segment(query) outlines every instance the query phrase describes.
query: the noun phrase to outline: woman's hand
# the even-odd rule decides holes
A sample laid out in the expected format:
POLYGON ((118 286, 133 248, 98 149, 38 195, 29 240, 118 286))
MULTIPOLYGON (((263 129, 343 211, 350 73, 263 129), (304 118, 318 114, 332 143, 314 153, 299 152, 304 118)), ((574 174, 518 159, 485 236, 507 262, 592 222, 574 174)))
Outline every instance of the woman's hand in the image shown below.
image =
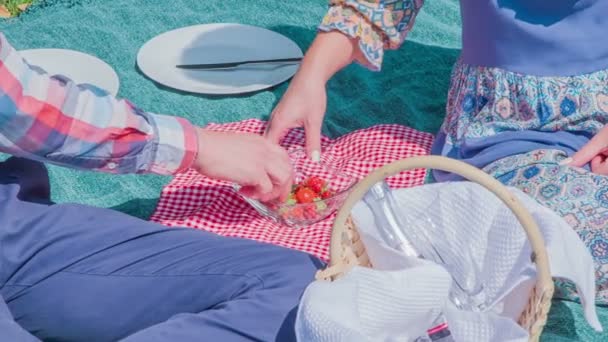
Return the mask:
POLYGON ((274 144, 279 144, 281 139, 286 135, 289 129, 300 127, 304 127, 306 136, 306 147, 308 156, 314 161, 318 161, 320 157, 321 145, 321 130, 326 108, 326 97, 325 83, 321 81, 317 81, 306 77, 308 76, 300 73, 292 82, 286 93, 272 112, 266 135, 274 144))
POLYGON ((216 132, 198 128, 198 139, 199 151, 193 166, 200 173, 212 178, 233 182, 242 186, 241 192, 246 196, 263 201, 268 201, 278 198, 285 200, 290 192, 293 180, 293 173, 290 161, 286 151, 281 147, 258 135, 241 133, 216 132))
POLYGON ((303 60, 301 65, 284 96, 273 111, 266 134, 271 141, 278 144, 290 128, 304 127, 306 134, 306 145, 308 156, 314 160, 319 160, 321 150, 320 141, 322 124, 325 113, 327 97, 325 87, 328 80, 338 71, 360 56, 356 41, 339 32, 334 31, 326 33, 319 33, 303 60))
POLYGON ((582 148, 572 157, 572 161, 567 164, 569 165, 578 167, 582 167, 590 162, 591 164, 591 172, 602 175, 608 175, 608 125, 601 130, 582 148))

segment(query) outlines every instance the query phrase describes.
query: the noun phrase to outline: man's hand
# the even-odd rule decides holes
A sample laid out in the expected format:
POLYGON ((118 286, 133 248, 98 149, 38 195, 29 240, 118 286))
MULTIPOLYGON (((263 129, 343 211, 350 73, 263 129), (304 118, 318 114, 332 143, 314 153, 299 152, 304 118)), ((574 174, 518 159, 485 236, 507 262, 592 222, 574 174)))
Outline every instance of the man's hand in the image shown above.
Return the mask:
POLYGON ((241 192, 246 196, 263 201, 268 201, 278 198, 285 199, 289 194, 293 180, 292 168, 287 152, 279 146, 260 136, 252 134, 217 132, 202 129, 198 129, 198 140, 199 150, 198 155, 194 163, 193 168, 202 174, 212 178, 233 182, 242 186, 241 192))
POLYGON ((590 162, 591 164, 591 172, 602 175, 608 175, 608 126, 606 126, 600 131, 582 148, 572 157, 572 161, 567 164, 569 165, 578 167, 582 167, 590 162))

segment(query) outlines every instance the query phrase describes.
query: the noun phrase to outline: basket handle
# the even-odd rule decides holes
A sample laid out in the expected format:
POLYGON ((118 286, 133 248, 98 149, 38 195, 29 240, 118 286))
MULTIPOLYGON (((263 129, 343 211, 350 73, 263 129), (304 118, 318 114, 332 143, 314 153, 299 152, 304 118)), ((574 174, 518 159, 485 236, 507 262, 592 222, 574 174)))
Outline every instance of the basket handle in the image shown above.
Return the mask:
POLYGON ((355 204, 360 201, 370 188, 377 183, 400 172, 420 168, 441 170, 457 174, 473 182, 480 184, 493 193, 512 211, 523 227, 533 250, 533 260, 537 266, 539 281, 552 282, 547 255, 543 238, 537 225, 531 214, 507 188, 494 178, 482 171, 466 163, 445 157, 435 156, 419 156, 404 159, 393 162, 375 170, 357 184, 356 184, 338 212, 333 225, 330 247, 330 267, 335 265, 340 260, 341 242, 342 234, 346 226, 346 222, 355 204))

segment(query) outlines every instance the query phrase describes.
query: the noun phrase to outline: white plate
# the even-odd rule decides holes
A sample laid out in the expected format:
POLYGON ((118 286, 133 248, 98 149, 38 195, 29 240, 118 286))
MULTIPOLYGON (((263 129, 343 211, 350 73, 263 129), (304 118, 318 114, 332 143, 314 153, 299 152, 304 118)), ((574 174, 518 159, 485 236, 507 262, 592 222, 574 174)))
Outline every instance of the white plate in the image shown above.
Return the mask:
POLYGON ((143 45, 137 56, 137 63, 141 71, 154 81, 172 88, 189 92, 214 95, 248 93, 268 88, 286 81, 294 75, 298 68, 298 64, 284 65, 250 65, 228 70, 187 70, 175 68, 180 64, 195 64, 233 62, 248 60, 302 57, 302 51, 292 40, 278 33, 258 27, 238 24, 207 24, 187 27, 167 32, 155 37, 143 45))
POLYGON ((78 51, 63 49, 32 49, 19 51, 21 55, 30 65, 39 67, 51 75, 62 75, 69 78, 78 84, 88 84, 103 89, 113 95, 118 94, 119 84, 119 78, 113 68, 103 61, 96 57, 78 51))

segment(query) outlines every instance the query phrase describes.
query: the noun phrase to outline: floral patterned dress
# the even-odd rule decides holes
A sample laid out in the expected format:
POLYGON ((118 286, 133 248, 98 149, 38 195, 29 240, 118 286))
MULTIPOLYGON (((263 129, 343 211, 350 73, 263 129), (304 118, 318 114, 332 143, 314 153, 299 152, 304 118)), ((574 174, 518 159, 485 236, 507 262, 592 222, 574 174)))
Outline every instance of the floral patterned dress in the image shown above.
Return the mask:
MULTIPOLYGON (((608 13, 608 1, 586 1, 587 7, 580 7, 576 1, 566 1, 562 11, 547 12, 544 6, 556 4, 549 0, 531 0, 522 5, 527 8, 504 7, 503 3, 518 3, 493 0, 461 0, 463 20, 463 53, 453 69, 446 111, 446 118, 433 145, 433 153, 465 161, 485 170, 506 185, 517 187, 559 214, 572 226, 589 249, 596 263, 597 303, 608 304, 608 178, 591 173, 588 168, 576 168, 560 165, 560 161, 572 155, 588 142, 608 121, 608 45, 591 41, 608 31, 608 19, 599 19, 602 13, 608 13), (567 32, 555 34, 569 25, 579 36, 567 32), (563 44, 574 41, 575 45, 560 50, 563 44), (528 15, 524 23, 521 12, 528 15), (531 15, 540 13, 538 21, 531 15)), ((360 62, 372 70, 380 70, 385 50, 398 48, 405 38, 423 4, 423 0, 343 0, 333 2, 320 27, 322 31, 339 31, 357 39, 365 60, 360 62)), ((566 281, 557 280, 556 297, 577 299, 575 287, 566 281)), ((435 179, 442 182, 459 178, 454 175, 436 172, 435 179)))

